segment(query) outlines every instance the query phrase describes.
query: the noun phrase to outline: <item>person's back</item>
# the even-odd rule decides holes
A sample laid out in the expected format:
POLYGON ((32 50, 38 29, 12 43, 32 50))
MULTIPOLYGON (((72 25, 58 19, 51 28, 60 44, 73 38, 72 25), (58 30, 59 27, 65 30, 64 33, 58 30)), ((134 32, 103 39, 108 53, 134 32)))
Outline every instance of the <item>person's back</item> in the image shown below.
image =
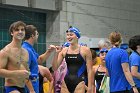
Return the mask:
POLYGON ((116 91, 121 90, 119 91, 123 90, 131 88, 130 87, 129 83, 128 82, 125 77, 122 67, 121 63, 122 64, 124 62, 128 62, 128 55, 126 51, 122 49, 118 48, 113 48, 107 53, 106 58, 106 66, 108 69, 109 74, 110 78, 110 87, 111 91, 116 91), (121 88, 120 86, 121 84, 121 88))
MULTIPOLYGON (((38 63, 37 58, 38 60, 38 55, 35 51, 33 47, 34 46, 32 46, 27 42, 23 42, 22 47, 26 49, 28 51, 29 55, 29 60, 28 64, 30 69, 31 74, 34 75, 31 79, 30 77, 31 83, 32 81, 32 86, 33 86, 35 91, 37 92, 35 93, 39 93, 39 76, 38 63)), ((27 93, 29 93, 29 91, 26 87, 27 93)))
POLYGON ((130 72, 129 65, 128 61, 129 63, 128 55, 127 51, 119 48, 120 45, 122 41, 122 38, 120 33, 115 31, 116 32, 111 32, 109 35, 109 39, 113 47, 110 49, 106 56, 106 59, 105 57, 107 71, 110 78, 110 92, 113 93, 129 93, 130 88, 130 84, 133 89, 134 93, 138 93, 138 91, 133 80, 131 73, 130 72))

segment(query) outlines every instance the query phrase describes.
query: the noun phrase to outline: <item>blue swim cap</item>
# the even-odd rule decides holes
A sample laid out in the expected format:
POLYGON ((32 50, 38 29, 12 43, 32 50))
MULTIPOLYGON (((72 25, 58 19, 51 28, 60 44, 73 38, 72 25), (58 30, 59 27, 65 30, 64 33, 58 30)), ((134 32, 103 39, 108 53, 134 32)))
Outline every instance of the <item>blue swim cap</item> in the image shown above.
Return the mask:
POLYGON ((75 33, 78 38, 82 37, 81 36, 81 33, 79 29, 75 27, 71 27, 66 31, 68 32, 69 31, 75 33))
POLYGON ((108 49, 104 48, 103 47, 100 51, 100 53, 105 53, 103 52, 107 53, 108 51, 108 49))
POLYGON ((61 46, 65 47, 69 47, 70 45, 70 43, 68 42, 66 42, 61 46))
POLYGON ((86 46, 88 45, 84 43, 80 43, 81 46, 86 46))

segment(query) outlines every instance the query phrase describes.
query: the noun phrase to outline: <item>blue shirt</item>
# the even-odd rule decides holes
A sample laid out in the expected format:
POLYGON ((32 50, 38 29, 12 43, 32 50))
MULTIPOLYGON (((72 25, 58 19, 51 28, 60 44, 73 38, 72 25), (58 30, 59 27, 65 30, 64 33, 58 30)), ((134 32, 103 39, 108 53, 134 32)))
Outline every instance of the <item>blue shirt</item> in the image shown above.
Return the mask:
MULTIPOLYGON (((27 42, 23 42, 22 47, 26 49, 28 51, 29 55, 29 62, 28 63, 31 74, 36 74, 37 76, 39 72, 38 67, 38 56, 39 58, 38 52, 37 54, 33 47, 32 45, 31 45, 27 42)), ((39 79, 38 79, 34 81, 32 81, 32 84, 36 93, 39 93, 39 79)), ((38 75, 38 77, 39 77, 39 76, 38 75)))
POLYGON ((129 59, 127 51, 119 48, 112 48, 107 54, 105 59, 106 61, 106 66, 108 70, 110 78, 110 92, 124 91, 125 90, 130 89, 130 85, 129 85, 128 81, 127 81, 123 71, 122 66, 121 64, 127 62, 129 62, 129 59))
MULTIPOLYGON (((138 71, 140 74, 140 55, 137 54, 139 53, 133 52, 132 53, 129 58, 130 65, 131 67, 134 66, 138 66, 138 71)), ((133 77, 135 83, 138 88, 140 88, 140 79, 139 79, 135 77, 133 77)))

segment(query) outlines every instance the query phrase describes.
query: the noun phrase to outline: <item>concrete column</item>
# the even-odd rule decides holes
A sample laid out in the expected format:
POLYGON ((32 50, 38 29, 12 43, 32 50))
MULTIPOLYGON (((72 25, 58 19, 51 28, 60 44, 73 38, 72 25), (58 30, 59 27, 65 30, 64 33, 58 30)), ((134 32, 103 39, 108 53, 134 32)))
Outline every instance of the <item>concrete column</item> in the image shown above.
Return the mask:
POLYGON ((35 8, 36 2, 36 0, 28 0, 28 7, 30 7, 35 8))
MULTIPOLYGON (((55 45, 60 45, 60 16, 59 12, 47 12, 47 16, 46 19, 47 17, 46 24, 46 44, 47 48, 50 47, 48 46, 52 44, 55 45)), ((51 66, 51 62, 53 57, 53 52, 52 54, 46 62, 46 66, 49 67, 51 66)))

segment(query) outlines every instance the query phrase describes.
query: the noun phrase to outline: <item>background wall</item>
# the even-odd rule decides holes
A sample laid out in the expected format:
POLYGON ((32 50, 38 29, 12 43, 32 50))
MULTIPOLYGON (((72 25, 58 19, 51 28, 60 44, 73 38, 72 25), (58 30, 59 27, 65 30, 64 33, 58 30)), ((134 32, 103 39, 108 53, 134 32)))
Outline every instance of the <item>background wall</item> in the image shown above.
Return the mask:
MULTIPOLYGON (((60 11, 60 32, 62 36, 60 41, 64 41, 64 35, 63 35, 67 28, 71 25, 78 27, 81 31, 82 32, 82 36, 88 37, 89 39, 90 40, 95 38, 100 40, 100 38, 107 38, 109 33, 116 30, 121 32, 123 36, 123 42, 126 43, 127 43, 130 37, 139 33, 140 25, 140 9, 139 11, 140 5, 140 1, 138 0, 133 1, 133 0, 91 0, 63 0, 63 4, 62 11, 60 11)), ((93 42, 93 44, 96 43, 98 42, 93 42)))

